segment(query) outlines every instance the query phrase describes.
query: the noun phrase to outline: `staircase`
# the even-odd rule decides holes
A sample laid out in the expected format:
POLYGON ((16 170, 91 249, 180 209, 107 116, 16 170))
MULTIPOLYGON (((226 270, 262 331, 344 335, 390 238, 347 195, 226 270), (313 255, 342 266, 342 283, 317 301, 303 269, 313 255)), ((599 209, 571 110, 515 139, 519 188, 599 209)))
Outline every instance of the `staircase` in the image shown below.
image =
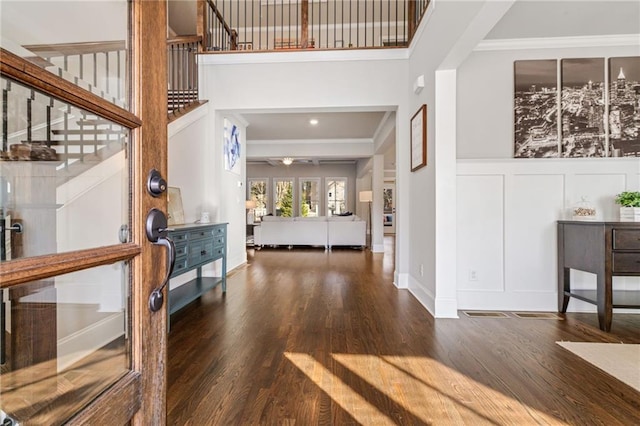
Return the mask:
MULTIPOLYGON (((3 78, 2 83, 3 96, 2 101, 3 114, 2 143, 0 150, 0 160, 11 161, 55 161, 60 183, 90 168, 125 148, 127 130, 108 121, 62 105, 57 101, 31 91, 3 78)), ((36 55, 28 59, 35 64, 122 107, 126 107, 125 88, 126 83, 121 76, 126 75, 126 55, 125 42, 107 41, 100 43, 68 43, 56 45, 31 45, 23 47, 36 55)), ((199 99, 196 57, 200 47, 201 37, 176 37, 167 41, 168 73, 167 110, 169 122, 204 103, 199 99)))

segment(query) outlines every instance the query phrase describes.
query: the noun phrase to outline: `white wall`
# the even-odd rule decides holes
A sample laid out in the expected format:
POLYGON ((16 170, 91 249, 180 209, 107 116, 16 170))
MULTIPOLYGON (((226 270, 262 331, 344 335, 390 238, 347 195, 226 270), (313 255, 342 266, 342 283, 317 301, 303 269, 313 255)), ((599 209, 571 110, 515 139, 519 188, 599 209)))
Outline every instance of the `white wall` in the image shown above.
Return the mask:
MULTIPOLYGON (((397 143, 398 174, 397 178, 399 207, 398 212, 397 246, 407 246, 406 277, 398 277, 399 287, 408 287, 426 308, 437 317, 457 317, 457 310, 455 300, 455 270, 450 267, 455 251, 455 226, 448 220, 445 209, 455 209, 455 169, 452 164, 456 154, 451 144, 456 138, 455 117, 456 94, 453 85, 457 64, 490 28, 491 23, 500 17, 506 9, 503 5, 481 1, 441 1, 432 3, 412 45, 408 78, 405 90, 410 91, 414 81, 420 74, 425 76, 425 88, 418 94, 409 94, 409 110, 399 114, 400 122, 409 120, 422 104, 427 104, 427 166, 413 173, 409 172, 409 144, 397 143), (437 241, 446 242, 447 246, 439 246, 437 241), (402 206, 402 200, 408 200, 406 206, 402 206), (499 10, 493 12, 493 5, 499 10)), ((397 141, 409 140, 407 136, 399 135, 397 141)))
MULTIPOLYGON (((209 211, 212 222, 227 222, 227 267, 228 271, 246 262, 245 237, 244 182, 244 163, 245 155, 242 151, 241 175, 224 170, 224 163, 222 139, 223 118, 211 117, 208 104, 169 124, 168 165, 168 185, 180 187, 186 223, 193 223, 198 220, 203 211, 209 211), (219 128, 220 135, 215 134, 214 128, 219 128)), ((203 276, 220 276, 221 261, 217 261, 202 267, 203 276)), ((196 277, 196 271, 191 271, 171 280, 170 288, 174 288, 196 277)), ((236 119, 230 117, 240 128, 241 144, 245 146, 245 126, 236 119)))
MULTIPOLYGON (((585 196, 597 210, 597 219, 614 221, 618 219, 618 208, 613 201, 615 194, 625 190, 640 190, 640 161, 634 158, 607 158, 603 159, 558 159, 458 160, 457 208, 457 292, 459 309, 535 310, 552 311, 557 310, 557 256, 556 221, 571 219, 571 208, 585 196)), ((595 280, 592 274, 574 273, 572 288, 595 289, 595 280)), ((640 289, 640 279, 636 277, 614 277, 614 288, 640 289)), ((585 304, 572 298, 568 310, 595 310, 594 305, 585 304)))
MULTIPOLYGON (((201 97, 209 100, 209 119, 218 125, 209 129, 213 141, 218 147, 222 145, 221 124, 214 118, 228 114, 240 114, 253 111, 316 109, 337 109, 353 111, 367 111, 372 109, 395 110, 402 117, 406 117, 407 69, 406 52, 362 51, 339 51, 341 52, 257 53, 249 55, 209 55, 200 57, 200 80, 201 97)), ((238 223, 245 229, 244 189, 238 197, 237 207, 235 194, 229 194, 223 199, 233 205, 235 214, 229 216, 230 221, 238 223)), ((396 131, 398 140, 406 140, 408 132, 408 121, 400 120, 396 131)), ((397 248, 396 255, 407 257, 406 246, 397 248)), ((244 248, 244 238, 239 239, 244 248)), ((216 187, 225 182, 216 182, 216 187)), ((397 268, 403 267, 397 263, 397 268)))
MULTIPOLYGON (((631 56, 640 54, 639 37, 598 38, 494 41, 481 44, 458 69, 457 146, 457 198, 458 208, 457 231, 457 292, 459 309, 557 310, 557 265, 556 220, 570 218, 567 211, 585 196, 597 206, 599 220, 617 220, 617 210, 612 198, 622 190, 637 190, 639 186, 640 159, 513 159, 513 64, 515 60, 631 56), (470 279, 473 271, 476 279, 470 279)), ((573 271, 572 285, 595 289, 593 275, 573 271)), ((640 280, 627 277, 616 277, 613 285, 619 287, 640 288, 640 280)), ((569 310, 594 310, 595 306, 571 299, 569 310)))
POLYGON ((459 159, 498 158, 512 158, 514 150, 513 145, 513 115, 514 79, 513 62, 519 60, 578 58, 636 56, 640 55, 640 43, 636 35, 635 45, 619 46, 584 46, 585 42, 580 40, 573 41, 576 47, 554 47, 561 43, 567 45, 565 40, 546 40, 539 43, 540 48, 534 48, 530 43, 518 45, 503 45, 509 50, 474 51, 458 69, 458 94, 457 155, 459 159))
MULTIPOLYGON (((200 58, 202 98, 210 99, 209 117, 217 126, 209 129, 217 146, 221 145, 220 117, 226 114, 260 111, 345 108, 355 110, 376 107, 397 111, 396 129, 397 199, 398 204, 395 284, 408 289, 436 316, 455 316, 457 309, 473 299, 458 300, 463 294, 456 288, 466 276, 469 265, 460 263, 458 256, 468 256, 456 248, 461 243, 456 235, 464 229, 454 215, 447 216, 447 208, 460 213, 457 202, 464 206, 470 201, 458 194, 470 193, 465 185, 494 185, 490 188, 477 188, 489 199, 488 210, 517 197, 516 186, 537 187, 526 177, 514 177, 504 193, 494 192, 499 186, 496 181, 459 180, 456 176, 456 158, 512 158, 512 79, 513 59, 549 58, 550 50, 500 51, 471 52, 514 2, 468 1, 441 1, 433 3, 406 57, 394 52, 315 52, 238 55, 208 55, 200 58), (427 104, 427 166, 414 173, 410 172, 409 147, 409 120, 421 104, 427 104), (425 75, 425 87, 419 95, 412 92, 413 81, 420 75, 425 75)), ((506 254, 496 267, 494 258, 487 261, 492 272, 511 268, 528 255, 521 248, 533 241, 540 250, 539 234, 519 234, 516 228, 504 228, 503 234, 510 240, 510 232, 521 239, 518 246, 504 248, 506 254)), ((600 44, 601 48, 586 47, 559 49, 553 52, 560 57, 577 57, 588 55, 618 56, 637 54, 637 46, 625 47, 600 44)), ((522 309, 535 305, 527 300, 528 292, 512 291, 504 309, 522 309)), ((564 198, 548 198, 536 190, 542 206, 568 203, 564 198)), ((553 186, 557 178, 546 176, 544 169, 533 172, 543 185, 553 186)), ((545 294, 540 305, 555 309, 555 295, 550 306, 545 294)), ((602 171, 599 164, 584 173, 597 175, 602 171)), ((500 227, 503 218, 491 216, 492 226, 500 227)), ((238 206, 238 221, 244 221, 244 207, 238 206)), ((547 227, 557 218, 546 215, 547 227)), ((236 204, 234 193, 224 200, 236 204)), ((358 184, 364 187, 366 178, 360 175, 358 184)), ((601 191, 615 190, 617 183, 601 191)))

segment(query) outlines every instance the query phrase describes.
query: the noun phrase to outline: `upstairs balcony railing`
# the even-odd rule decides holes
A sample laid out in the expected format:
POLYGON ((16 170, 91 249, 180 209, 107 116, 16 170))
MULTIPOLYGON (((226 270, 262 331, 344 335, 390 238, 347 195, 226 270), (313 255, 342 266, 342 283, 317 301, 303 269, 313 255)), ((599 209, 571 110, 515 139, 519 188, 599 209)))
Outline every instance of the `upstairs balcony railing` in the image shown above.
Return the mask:
POLYGON ((199 0, 198 32, 203 36, 203 51, 212 52, 242 50, 256 50, 261 51, 303 49, 332 49, 398 47, 407 47, 431 0, 205 0, 199 0))
MULTIPOLYGON (((126 67, 129 60, 125 40, 120 41, 88 42, 41 45, 27 45, 21 47, 34 56, 27 56, 28 60, 43 68, 124 108, 128 108, 126 67)), ((168 112, 173 113, 199 100, 198 85, 198 76, 196 56, 201 49, 201 36, 185 36, 167 40, 168 112)))

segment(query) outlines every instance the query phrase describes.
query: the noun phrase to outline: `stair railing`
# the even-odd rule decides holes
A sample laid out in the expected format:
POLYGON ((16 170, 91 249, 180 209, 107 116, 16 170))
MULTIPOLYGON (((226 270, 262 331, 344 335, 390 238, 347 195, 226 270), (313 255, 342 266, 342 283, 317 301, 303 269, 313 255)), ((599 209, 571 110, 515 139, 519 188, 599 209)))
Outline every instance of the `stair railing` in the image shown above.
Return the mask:
POLYGON ((223 14, 218 8, 213 0, 198 0, 198 6, 197 33, 203 37, 202 44, 202 52, 220 51, 237 50, 237 40, 238 36, 237 32, 230 27, 223 14))
POLYGON ((204 52, 212 52, 236 50, 284 50, 407 47, 415 33, 430 4, 429 0, 246 0, 199 0, 198 33, 204 36, 205 47, 204 52))
POLYGON ((128 54, 124 40, 114 41, 86 42, 36 45, 21 46, 36 55, 27 59, 39 66, 78 86, 82 87, 107 100, 123 108, 127 108, 127 96, 126 87, 127 83, 126 68, 128 54))
POLYGON ((173 38, 167 41, 168 56, 168 110, 170 113, 184 108, 190 104, 199 100, 198 83, 197 54, 199 50, 202 38, 198 36, 189 36, 173 38))

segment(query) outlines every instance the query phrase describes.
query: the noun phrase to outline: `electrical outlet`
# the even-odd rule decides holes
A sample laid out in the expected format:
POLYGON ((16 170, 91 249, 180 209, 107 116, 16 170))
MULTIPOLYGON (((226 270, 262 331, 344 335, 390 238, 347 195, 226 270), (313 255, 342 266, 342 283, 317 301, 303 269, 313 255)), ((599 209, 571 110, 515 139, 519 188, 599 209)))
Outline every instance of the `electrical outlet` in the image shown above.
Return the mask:
POLYGON ((478 281, 478 274, 476 270, 469 270, 469 281, 478 281))
POLYGON ((423 277, 424 275, 424 268, 423 264, 420 264, 420 268, 419 273, 420 271, 420 276, 423 277))

